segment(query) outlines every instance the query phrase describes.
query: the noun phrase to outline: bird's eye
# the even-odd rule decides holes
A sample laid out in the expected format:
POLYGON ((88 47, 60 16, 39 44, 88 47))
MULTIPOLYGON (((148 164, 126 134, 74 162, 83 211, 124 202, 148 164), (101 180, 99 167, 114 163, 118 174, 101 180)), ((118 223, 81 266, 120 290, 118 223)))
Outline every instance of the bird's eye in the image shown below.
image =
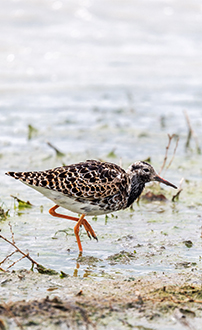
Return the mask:
POLYGON ((147 168, 142 169, 144 170, 144 172, 148 173, 149 171, 149 169, 147 168))

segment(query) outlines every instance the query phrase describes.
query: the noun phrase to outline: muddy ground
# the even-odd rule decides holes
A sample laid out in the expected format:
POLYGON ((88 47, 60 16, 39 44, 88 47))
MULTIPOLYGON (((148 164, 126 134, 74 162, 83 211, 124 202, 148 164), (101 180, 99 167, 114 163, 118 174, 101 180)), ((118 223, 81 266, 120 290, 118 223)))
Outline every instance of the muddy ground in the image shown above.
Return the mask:
POLYGON ((162 329, 201 329, 202 307, 202 300, 201 277, 192 270, 176 274, 165 275, 161 273, 143 277, 122 277, 114 279, 105 279, 101 281, 96 281, 91 278, 77 278, 69 276, 62 278, 58 275, 44 275, 30 271, 24 270, 7 274, 1 273, 0 279, 1 287, 0 320, 0 329, 33 329, 38 330, 47 328, 52 329, 137 329, 143 330, 162 329), (19 297, 26 296, 32 296, 32 293, 37 291, 38 299, 21 300, 19 297), (9 302, 9 288, 15 286, 15 299, 9 302))

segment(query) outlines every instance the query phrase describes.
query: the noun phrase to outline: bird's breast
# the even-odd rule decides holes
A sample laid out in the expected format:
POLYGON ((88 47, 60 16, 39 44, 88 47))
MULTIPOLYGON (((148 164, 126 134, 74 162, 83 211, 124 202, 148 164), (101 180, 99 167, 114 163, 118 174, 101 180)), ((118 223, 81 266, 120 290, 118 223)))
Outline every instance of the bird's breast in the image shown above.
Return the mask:
POLYGON ((133 179, 132 177, 131 185, 130 189, 128 194, 129 194, 127 205, 126 207, 129 207, 141 194, 145 186, 145 184, 141 182, 138 181, 136 177, 134 177, 133 179))

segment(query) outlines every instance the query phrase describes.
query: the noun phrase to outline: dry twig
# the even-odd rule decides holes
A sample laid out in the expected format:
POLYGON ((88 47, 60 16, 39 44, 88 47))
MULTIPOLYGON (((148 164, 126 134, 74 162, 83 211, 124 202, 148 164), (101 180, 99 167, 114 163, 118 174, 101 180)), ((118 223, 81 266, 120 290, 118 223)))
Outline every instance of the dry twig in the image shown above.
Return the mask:
POLYGON ((12 241, 15 245, 14 237, 14 233, 13 232, 11 223, 9 221, 8 225, 9 225, 12 237, 12 241))
POLYGON ((42 274, 45 274, 54 275, 59 273, 55 271, 55 270, 47 268, 38 263, 32 258, 30 257, 29 253, 25 253, 20 249, 18 248, 14 242, 14 233, 13 233, 11 224, 9 224, 12 236, 12 241, 9 240, 2 235, 0 235, 0 239, 1 238, 5 241, 11 245, 15 248, 15 251, 14 251, 5 257, 0 263, 1 266, 10 256, 11 256, 16 253, 18 253, 22 254, 22 257, 15 261, 10 265, 8 266, 6 270, 0 267, 0 270, 5 272, 6 271, 20 261, 25 258, 27 258, 32 264, 31 270, 33 270, 34 266, 35 265, 38 272, 42 274))
MULTIPOLYGON (((32 264, 32 268, 30 269, 33 269, 34 265, 39 266, 39 264, 29 256, 29 253, 25 253, 16 246, 15 243, 12 242, 6 238, 2 235, 0 233, 0 238, 1 238, 6 241, 6 242, 10 244, 16 249, 13 254, 17 252, 18 252, 23 255, 23 258, 25 258, 25 257, 30 260, 32 264)), ((23 259, 21 258, 19 259, 12 264, 12 265, 7 268, 9 268, 21 260, 23 259)), ((7 256, 0 264, 1 264, 6 260, 7 260, 9 256, 7 256)))
MULTIPOLYGON (((180 137, 177 137, 176 144, 175 149, 174 147, 173 155, 169 163, 166 168, 167 170, 171 165, 175 156, 176 151, 178 146, 179 138, 180 137)), ((174 134, 173 136, 175 136, 174 134)))
POLYGON ((17 252, 17 250, 16 250, 12 252, 3 259, 0 263, 0 265, 4 263, 7 259, 17 252))
MULTIPOLYGON (((27 257, 28 256, 28 252, 26 255, 24 255, 20 258, 7 267, 7 270, 13 266, 18 262, 27 257)), ((15 252, 17 252, 16 250, 15 252)))
POLYGON ((7 272, 2 268, 0 267, 0 271, 7 272))
POLYGON ((184 178, 182 178, 180 182, 178 190, 176 194, 174 196, 173 194, 172 201, 173 202, 175 202, 176 198, 178 200, 180 194, 183 189, 182 188, 182 184, 184 180, 184 178))
POLYGON ((201 150, 199 146, 197 137, 191 125, 189 117, 186 111, 184 111, 184 115, 187 122, 188 128, 189 129, 188 132, 187 140, 185 145, 186 149, 190 148, 190 142, 192 135, 195 141, 196 147, 196 149, 198 154, 201 154, 201 150))
MULTIPOLYGON (((166 164, 168 156, 168 152, 171 144, 172 139, 177 136, 175 135, 177 134, 171 134, 173 135, 168 134, 168 145, 166 146, 166 150, 164 160, 161 168, 158 174, 160 175, 166 164)), ((167 169, 169 168, 174 158, 177 148, 179 140, 179 138, 178 136, 176 143, 176 145, 173 152, 173 155, 167 167, 165 168, 167 169)))

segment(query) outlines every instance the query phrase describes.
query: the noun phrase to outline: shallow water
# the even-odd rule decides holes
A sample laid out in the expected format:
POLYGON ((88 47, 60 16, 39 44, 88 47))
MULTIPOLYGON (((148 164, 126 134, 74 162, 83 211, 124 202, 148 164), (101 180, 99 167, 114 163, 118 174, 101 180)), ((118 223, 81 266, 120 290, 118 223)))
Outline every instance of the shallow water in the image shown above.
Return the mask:
MULTIPOLYGON (((168 140, 167 134, 177 134, 180 139, 176 154, 171 167, 163 173, 164 177, 179 186, 181 179, 185 179, 179 201, 174 203, 170 201, 175 191, 168 187, 161 187, 169 202, 140 203, 134 205, 134 211, 129 210, 118 212, 106 220, 104 216, 99 216, 97 221, 88 218, 98 236, 99 242, 90 240, 82 230, 82 242, 84 250, 84 258, 80 263, 77 276, 112 277, 120 274, 131 276, 146 274, 153 272, 177 272, 189 267, 194 272, 201 272, 201 193, 202 155, 197 153, 195 139, 191 138, 189 150, 185 148, 188 132, 184 111, 186 110, 200 148, 202 139, 202 98, 201 94, 202 74, 201 56, 202 8, 200 2, 182 1, 137 1, 69 1, 41 1, 7 1, 0 12, 1 24, 4 32, 0 37, 0 90, 1 94, 0 105, 0 173, 1 177, 0 196, 3 209, 10 208, 10 217, 1 223, 2 236, 10 237, 9 220, 12 225, 17 245, 44 266, 73 275, 75 270, 78 253, 73 231, 73 223, 49 216, 48 209, 52 206, 52 202, 18 182, 3 175, 7 170, 40 170, 93 158, 116 162, 125 168, 136 160, 150 158, 157 172, 162 165, 168 140), (30 201, 35 207, 21 211, 15 209, 11 194, 30 201), (134 258, 113 262, 108 258, 123 250, 131 253, 136 252, 134 258), (47 140, 64 153, 64 157, 56 157, 54 150, 47 145, 47 140), (28 140, 28 125, 32 125, 36 130, 28 140), (191 240, 193 245, 190 249, 184 244, 185 240, 191 240), (55 232, 67 229, 68 236, 63 232, 55 232), (90 256, 98 259, 88 261, 90 256)), ((13 249, 1 241, 0 260, 13 249)), ((22 261, 13 268, 30 267, 29 261, 22 261)), ((169 152, 170 161, 175 145, 173 139, 169 152)))

